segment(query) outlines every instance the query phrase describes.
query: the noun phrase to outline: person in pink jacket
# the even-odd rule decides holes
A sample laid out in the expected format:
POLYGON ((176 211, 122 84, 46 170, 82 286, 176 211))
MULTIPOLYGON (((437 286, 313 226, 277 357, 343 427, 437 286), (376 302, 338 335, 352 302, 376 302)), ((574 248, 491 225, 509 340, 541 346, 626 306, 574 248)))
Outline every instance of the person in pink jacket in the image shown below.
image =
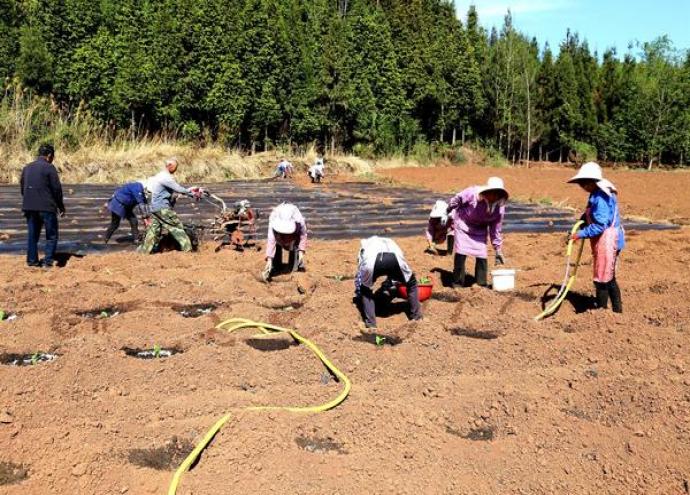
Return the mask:
POLYGON ((291 271, 304 270, 304 256, 307 244, 307 228, 305 220, 298 208, 294 204, 282 203, 273 209, 269 217, 266 251, 266 265, 261 277, 266 281, 270 280, 271 276, 282 271, 283 267, 282 256, 282 251, 286 249, 289 253, 288 267, 291 271))
POLYGON ((449 201, 448 212, 452 214, 454 233, 454 256, 453 287, 462 287, 465 283, 465 264, 468 255, 476 258, 475 267, 475 278, 478 285, 483 286, 487 285, 488 258, 487 237, 490 239, 495 251, 495 260, 497 265, 503 265, 505 261, 502 251, 502 224, 505 213, 505 204, 509 196, 502 179, 495 177, 490 177, 486 185, 470 187, 462 191, 449 201))

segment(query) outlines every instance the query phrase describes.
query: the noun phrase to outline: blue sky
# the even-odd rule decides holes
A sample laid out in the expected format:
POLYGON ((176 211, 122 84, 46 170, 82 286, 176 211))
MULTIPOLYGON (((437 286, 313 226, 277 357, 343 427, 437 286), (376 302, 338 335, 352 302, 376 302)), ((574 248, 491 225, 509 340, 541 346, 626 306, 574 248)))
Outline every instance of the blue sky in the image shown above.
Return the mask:
POLYGON ((690 49, 690 0, 454 0, 460 17, 465 21, 467 9, 471 3, 477 6, 481 24, 489 30, 494 24, 499 27, 508 8, 512 10, 515 27, 524 33, 537 38, 542 46, 545 41, 549 42, 552 48, 556 48, 565 35, 567 28, 579 33, 581 39, 587 39, 591 49, 596 49, 601 56, 608 47, 615 47, 620 55, 627 52, 629 41, 650 41, 661 35, 668 35, 676 48, 684 50, 690 49))

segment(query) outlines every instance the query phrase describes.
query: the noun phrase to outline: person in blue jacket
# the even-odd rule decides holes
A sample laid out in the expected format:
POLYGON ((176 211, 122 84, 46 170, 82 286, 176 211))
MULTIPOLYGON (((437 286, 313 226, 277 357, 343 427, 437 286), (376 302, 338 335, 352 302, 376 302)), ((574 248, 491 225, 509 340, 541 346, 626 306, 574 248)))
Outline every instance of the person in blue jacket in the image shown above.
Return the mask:
POLYGON ((620 216, 616 187, 609 181, 602 177, 601 167, 592 161, 583 165, 576 176, 567 182, 579 184, 586 192, 590 193, 585 213, 583 219, 586 225, 572 236, 574 241, 587 238, 591 241, 593 263, 593 276, 596 293, 596 300, 598 308, 607 308, 610 297, 613 311, 618 313, 622 312, 621 292, 616 279, 616 271, 618 258, 625 245, 625 235, 620 216))
POLYGON ((106 232, 105 239, 105 243, 107 244, 115 231, 119 228, 122 219, 127 219, 130 224, 133 243, 137 244, 139 236, 138 229, 138 223, 134 208, 138 205, 146 203, 146 190, 144 181, 138 181, 125 184, 116 190, 108 202, 107 207, 111 214, 111 222, 106 232))

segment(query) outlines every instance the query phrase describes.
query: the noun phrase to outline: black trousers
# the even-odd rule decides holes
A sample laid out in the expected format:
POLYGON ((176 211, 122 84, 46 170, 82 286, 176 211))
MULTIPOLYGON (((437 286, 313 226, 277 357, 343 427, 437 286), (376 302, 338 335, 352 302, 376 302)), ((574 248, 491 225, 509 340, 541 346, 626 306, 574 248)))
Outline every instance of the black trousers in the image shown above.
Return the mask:
MULTIPOLYGON (((121 218, 120 216, 114 213, 111 213, 111 222, 106 232, 105 239, 106 244, 110 239, 114 233, 120 226, 121 218)), ((133 212, 127 210, 127 217, 126 217, 130 224, 131 232, 135 243, 138 239, 138 222, 136 217, 133 212)))
MULTIPOLYGON (((454 257, 453 285, 462 287, 465 285, 466 273, 466 268, 465 268, 467 256, 456 253, 454 257)), ((486 258, 475 258, 475 277, 477 284, 484 287, 487 286, 487 282, 488 262, 486 258)))
MULTIPOLYGON (((413 273, 409 281, 405 282, 405 279, 396 257, 394 253, 382 253, 378 255, 374 268, 373 279, 374 282, 380 277, 384 276, 394 281, 405 283, 408 295, 408 300, 410 307, 410 317, 414 320, 418 320, 422 318, 422 312, 421 305, 419 301, 417 280, 413 273)), ((361 301, 361 308, 363 315, 366 328, 376 328, 376 307, 375 296, 372 290, 366 287, 361 287, 360 291, 361 301)))
POLYGON ((276 275, 283 273, 286 271, 292 272, 299 271, 304 271, 304 264, 298 262, 298 248, 296 243, 294 248, 287 253, 289 253, 288 258, 287 265, 282 262, 284 248, 278 244, 276 246, 276 251, 273 260, 271 274, 276 275))
POLYGON ((607 308, 609 299, 610 298, 612 306, 612 310, 617 313, 622 313, 622 302, 620 289, 615 278, 607 283, 594 282, 596 293, 596 297, 597 307, 603 309, 607 308))

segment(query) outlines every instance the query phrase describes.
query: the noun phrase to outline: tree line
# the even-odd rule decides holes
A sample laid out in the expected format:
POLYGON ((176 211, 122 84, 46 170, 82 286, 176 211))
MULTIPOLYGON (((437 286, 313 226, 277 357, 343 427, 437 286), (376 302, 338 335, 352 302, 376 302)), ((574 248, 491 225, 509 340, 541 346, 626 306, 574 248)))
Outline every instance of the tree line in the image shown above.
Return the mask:
POLYGON ((677 51, 666 37, 638 45, 621 56, 611 49, 600 56, 575 34, 567 32, 557 52, 516 30, 509 12, 501 29, 484 30, 473 6, 462 21, 450 0, 91 0, 0 0, 0 77, 5 81, 4 99, 12 98, 16 92, 50 98, 51 105, 65 116, 87 111, 102 125, 124 132, 169 132, 192 141, 212 141, 238 148, 260 150, 279 144, 318 142, 325 149, 343 149, 371 155, 409 152, 419 142, 453 146, 471 140, 501 151, 509 160, 577 160, 593 158, 609 161, 684 164, 690 153, 690 52, 677 51))

